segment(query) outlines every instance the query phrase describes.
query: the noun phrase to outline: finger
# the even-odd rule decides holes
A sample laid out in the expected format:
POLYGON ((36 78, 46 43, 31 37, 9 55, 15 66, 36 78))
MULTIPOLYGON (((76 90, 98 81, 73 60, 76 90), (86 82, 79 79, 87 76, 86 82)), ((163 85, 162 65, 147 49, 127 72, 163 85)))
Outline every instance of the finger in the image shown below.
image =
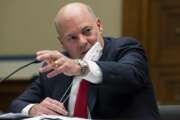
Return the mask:
POLYGON ((56 50, 43 50, 36 52, 37 57, 38 55, 47 54, 51 54, 52 53, 56 55, 64 55, 62 53, 56 50))
POLYGON ((58 72, 55 68, 54 70, 48 73, 47 76, 49 78, 51 78, 63 72, 59 71, 58 72))
POLYGON ((49 50, 42 50, 44 51, 40 51, 36 53, 36 59, 40 61, 42 61, 41 58, 41 56, 46 54, 50 54, 52 52, 49 50))
POLYGON ((53 111, 46 106, 48 106, 47 102, 42 102, 39 104, 37 104, 33 106, 30 110, 30 115, 35 116, 39 115, 43 115, 47 114, 48 115, 49 114, 54 115, 58 115, 58 113, 57 113, 54 111, 53 111))
POLYGON ((59 74, 61 73, 65 73, 64 72, 66 65, 67 64, 63 64, 63 65, 57 68, 56 68, 52 71, 47 74, 47 77, 50 78, 54 77, 59 74))
POLYGON ((51 51, 49 50, 40 50, 42 51, 38 51, 37 50, 36 55, 40 55, 45 53, 49 53, 51 51))
POLYGON ((65 109, 64 104, 56 100, 52 99, 48 97, 47 100, 51 103, 55 104, 60 107, 64 109, 65 109))
MULTIPOLYGON (((64 109, 52 104, 51 107, 47 108, 54 112, 53 114, 59 114, 64 115, 68 115, 68 112, 64 109)), ((51 112, 51 114, 52 114, 52 113, 51 112)))
POLYGON ((53 69, 53 68, 52 64, 49 64, 45 66, 39 68, 39 72, 44 73, 42 72, 47 72, 53 69))
POLYGON ((50 107, 45 108, 47 107, 43 107, 40 111, 39 109, 39 114, 42 115, 58 115, 60 114, 56 112, 51 109, 48 108, 50 107))
POLYGON ((51 55, 54 53, 49 52, 51 53, 44 53, 40 55, 39 55, 35 58, 40 61, 47 60, 55 60, 55 58, 51 55))
POLYGON ((55 62, 54 60, 55 67, 57 68, 64 64, 66 60, 66 58, 65 57, 61 57, 61 58, 56 60, 55 62))
POLYGON ((61 72, 59 73, 64 73, 64 72, 66 65, 64 63, 63 65, 57 68, 56 67, 56 71, 61 72))
POLYGON ((47 103, 48 107, 47 105, 48 109, 49 109, 59 114, 65 115, 69 114, 68 113, 65 109, 64 105, 58 101, 52 99, 48 99, 47 103))

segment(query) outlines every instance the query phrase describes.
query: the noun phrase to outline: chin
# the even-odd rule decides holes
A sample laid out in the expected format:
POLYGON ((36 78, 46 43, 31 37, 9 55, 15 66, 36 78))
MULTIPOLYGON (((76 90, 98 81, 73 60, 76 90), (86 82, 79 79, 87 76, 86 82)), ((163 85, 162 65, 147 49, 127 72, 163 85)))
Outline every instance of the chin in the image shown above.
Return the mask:
POLYGON ((81 55, 74 55, 72 54, 70 55, 72 59, 77 59, 81 58, 81 55))
POLYGON ((73 59, 81 59, 85 56, 87 52, 83 54, 76 54, 70 53, 70 57, 73 59))

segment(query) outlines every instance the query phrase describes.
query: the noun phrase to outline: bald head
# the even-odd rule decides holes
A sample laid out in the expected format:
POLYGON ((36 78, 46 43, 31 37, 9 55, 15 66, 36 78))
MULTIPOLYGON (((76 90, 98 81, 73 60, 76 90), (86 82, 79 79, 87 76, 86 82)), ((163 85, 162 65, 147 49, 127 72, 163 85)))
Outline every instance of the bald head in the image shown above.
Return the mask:
POLYGON ((90 6, 87 5, 82 3, 76 2, 75 3, 71 3, 64 6, 59 10, 55 18, 55 24, 59 34, 59 28, 58 28, 62 22, 63 25, 63 21, 65 21, 70 20, 74 18, 81 17, 85 16, 90 18, 96 20, 96 16, 93 11, 90 7, 90 6))
POLYGON ((58 38, 63 47, 69 54, 72 58, 82 58, 93 45, 98 41, 101 44, 102 48, 104 44, 102 32, 102 24, 100 20, 101 19, 96 18, 92 10, 88 5, 81 3, 70 3, 61 8, 58 12, 55 19, 55 23, 57 30, 58 34, 58 38))

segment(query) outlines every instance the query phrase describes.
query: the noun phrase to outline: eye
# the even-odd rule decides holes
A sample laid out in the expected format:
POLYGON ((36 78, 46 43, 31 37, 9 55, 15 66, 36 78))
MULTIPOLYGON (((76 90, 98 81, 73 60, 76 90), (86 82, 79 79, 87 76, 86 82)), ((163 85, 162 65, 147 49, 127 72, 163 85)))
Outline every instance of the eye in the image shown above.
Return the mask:
POLYGON ((77 36, 75 36, 71 35, 73 36, 68 36, 66 39, 66 41, 70 43, 70 42, 74 42, 77 41, 78 37, 77 39, 77 36))
POLYGON ((74 40, 78 38, 76 36, 72 36, 71 35, 70 39, 74 40))
POLYGON ((83 34, 86 35, 90 35, 91 34, 91 30, 93 29, 90 28, 86 28, 83 30, 83 34))

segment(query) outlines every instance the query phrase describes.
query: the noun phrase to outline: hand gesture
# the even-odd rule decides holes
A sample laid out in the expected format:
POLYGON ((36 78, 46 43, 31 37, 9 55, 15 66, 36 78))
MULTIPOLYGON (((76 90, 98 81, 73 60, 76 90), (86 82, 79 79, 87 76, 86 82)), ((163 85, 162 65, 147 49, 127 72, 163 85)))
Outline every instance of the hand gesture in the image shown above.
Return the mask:
POLYGON ((79 64, 76 63, 74 59, 71 59, 65 56, 61 53, 59 51, 43 50, 36 53, 37 56, 36 59, 40 61, 44 61, 48 64, 40 68, 40 72, 50 72, 46 75, 51 78, 52 77, 56 76, 58 74, 63 73, 68 76, 79 75, 80 75, 80 68, 79 64))

